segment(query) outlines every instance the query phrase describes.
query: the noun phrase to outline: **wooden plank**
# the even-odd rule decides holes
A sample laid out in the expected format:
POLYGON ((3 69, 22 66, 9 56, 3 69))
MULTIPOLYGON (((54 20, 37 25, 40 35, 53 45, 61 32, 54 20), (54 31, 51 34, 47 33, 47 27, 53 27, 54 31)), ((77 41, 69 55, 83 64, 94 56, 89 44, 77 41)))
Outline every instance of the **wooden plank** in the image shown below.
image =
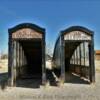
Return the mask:
POLYGON ((81 64, 81 43, 79 46, 79 50, 80 54, 79 52, 80 56, 80 77, 82 75, 82 71, 81 64))
POLYGON ((43 40, 41 41, 42 43, 41 42, 42 52, 42 84, 45 85, 46 83, 46 70, 45 57, 45 34, 43 34, 43 40))
POLYGON ((65 35, 64 40, 91 40, 91 36, 86 34, 85 32, 79 31, 72 31, 66 34, 65 35))
POLYGON ((19 76, 20 74, 20 42, 19 44, 19 76))
POLYGON ((78 66, 78 46, 76 49, 76 54, 77 64, 78 66))
POLYGON ((95 62, 94 53, 95 55, 94 48, 94 34, 92 37, 92 70, 93 68, 92 77, 92 81, 94 84, 95 80, 95 64, 94 60, 95 62))
POLYGON ((14 84, 14 74, 13 65, 14 53, 14 48, 13 50, 14 46, 14 42, 12 40, 11 43, 11 53, 10 51, 11 55, 10 58, 11 56, 11 78, 10 85, 13 86, 14 84))
POLYGON ((60 42, 61 40, 61 44, 59 45, 61 45, 60 50, 61 48, 61 80, 63 84, 65 81, 65 45, 64 36, 62 34, 61 38, 60 42))
POLYGON ((25 38, 27 39, 36 38, 42 38, 42 34, 37 32, 32 29, 28 28, 22 28, 24 29, 20 29, 13 33, 12 34, 12 38, 14 39, 18 38, 17 39, 25 38))
POLYGON ((84 67, 85 65, 85 57, 86 59, 85 55, 85 50, 86 52, 85 48, 86 50, 85 46, 85 42, 83 42, 83 46, 84 58, 84 67))
POLYGON ((90 82, 93 83, 95 82, 95 71, 94 58, 94 42, 93 39, 89 45, 89 59, 90 71, 90 82))
POLYGON ((13 64, 14 78, 14 84, 12 85, 16 85, 16 73, 17 61, 17 43, 18 42, 14 41, 14 49, 13 47, 14 51, 14 55, 13 64))
POLYGON ((73 53, 74 61, 74 73, 75 71, 75 52, 73 53))

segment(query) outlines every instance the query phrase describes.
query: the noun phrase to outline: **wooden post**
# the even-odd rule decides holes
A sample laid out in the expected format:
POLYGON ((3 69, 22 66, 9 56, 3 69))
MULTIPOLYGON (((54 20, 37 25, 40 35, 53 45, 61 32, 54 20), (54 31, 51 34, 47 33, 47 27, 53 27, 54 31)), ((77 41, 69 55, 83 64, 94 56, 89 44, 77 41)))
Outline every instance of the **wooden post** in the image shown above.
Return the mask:
POLYGON ((81 42, 79 46, 79 50, 80 54, 79 52, 80 56, 80 77, 82 73, 81 61, 81 42))
POLYGON ((95 71, 94 58, 94 41, 92 37, 92 40, 90 44, 89 45, 89 60, 90 72, 90 80, 91 84, 93 82, 95 82, 95 71))
POLYGON ((80 63, 79 59, 80 57, 79 46, 78 47, 78 66, 80 63))
POLYGON ((95 56, 94 47, 94 34, 92 37, 92 53, 91 51, 92 55, 92 70, 93 68, 92 77, 92 82, 95 82, 95 64, 94 60, 95 62, 94 54, 95 56))
POLYGON ((17 53, 18 51, 17 55, 18 59, 17 57, 18 61, 17 59, 18 63, 18 77, 19 75, 19 71, 20 73, 19 68, 19 60, 20 62, 19 57, 20 59, 19 50, 19 41, 17 44, 17 53))
POLYGON ((18 41, 16 41, 16 77, 17 79, 18 71, 18 41))
POLYGON ((14 53, 14 41, 12 39, 11 41, 10 48, 11 46, 10 51, 11 51, 10 54, 11 54, 10 59, 11 65, 10 63, 11 71, 11 77, 10 82, 10 86, 13 86, 14 84, 14 74, 13 65, 14 53))
POLYGON ((19 67, 20 75, 22 74, 22 70, 21 72, 22 68, 21 69, 22 65, 22 51, 21 44, 19 44, 19 57, 20 55, 19 60, 19 67))
POLYGON ((24 59, 23 63, 25 67, 25 54, 23 50, 23 54, 24 58, 23 61, 24 59))
POLYGON ((8 85, 12 86, 11 85, 12 81, 12 49, 13 45, 12 44, 11 35, 9 33, 9 42, 8 46, 9 44, 8 54, 9 58, 8 59, 8 79, 9 77, 8 81, 8 85))
POLYGON ((21 53, 20 42, 19 45, 19 76, 21 74, 20 70, 21 64, 21 56, 20 58, 21 53))
POLYGON ((22 64, 22 48, 20 44, 20 67, 21 75, 23 73, 22 64))
POLYGON ((61 80, 63 84, 65 81, 65 44, 64 37, 65 36, 61 35, 60 40, 60 47, 61 51, 60 49, 61 59, 61 80))
POLYGON ((73 54, 74 60, 74 73, 76 71, 75 66, 75 50, 73 54))
POLYGON ((77 64, 78 66, 78 48, 77 46, 76 53, 77 64))
POLYGON ((45 60, 45 34, 43 34, 42 43, 41 42, 42 52, 42 84, 45 85, 46 83, 46 73, 45 60))
POLYGON ((85 42, 83 42, 83 48, 84 60, 84 67, 85 67, 83 71, 85 72, 83 72, 83 76, 85 76, 86 78, 87 74, 86 76, 87 72, 86 74, 87 70, 86 72, 87 68, 86 70, 85 59, 86 57, 85 54, 86 49, 85 51, 86 48, 85 47, 85 42))
POLYGON ((13 63, 14 76, 14 85, 16 85, 16 73, 17 61, 16 63, 17 59, 16 61, 17 57, 17 54, 16 56, 17 52, 17 43, 18 42, 14 41, 14 49, 13 47, 14 51, 14 56, 13 60, 14 58, 13 63))
POLYGON ((86 50, 85 46, 85 42, 83 42, 83 46, 84 58, 84 67, 85 65, 85 50, 86 52, 85 48, 86 50))
POLYGON ((16 77, 16 41, 12 40, 11 47, 11 54, 12 52, 11 57, 11 86, 14 86, 15 85, 16 77))
POLYGON ((22 47, 22 66, 24 66, 24 52, 22 47))

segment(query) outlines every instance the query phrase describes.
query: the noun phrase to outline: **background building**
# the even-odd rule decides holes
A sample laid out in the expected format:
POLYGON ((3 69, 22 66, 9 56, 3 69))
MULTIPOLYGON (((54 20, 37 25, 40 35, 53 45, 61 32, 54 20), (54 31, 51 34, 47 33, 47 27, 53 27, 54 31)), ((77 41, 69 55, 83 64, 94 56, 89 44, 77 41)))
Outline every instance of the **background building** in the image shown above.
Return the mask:
POLYGON ((95 50, 95 60, 100 60, 100 50, 95 50))

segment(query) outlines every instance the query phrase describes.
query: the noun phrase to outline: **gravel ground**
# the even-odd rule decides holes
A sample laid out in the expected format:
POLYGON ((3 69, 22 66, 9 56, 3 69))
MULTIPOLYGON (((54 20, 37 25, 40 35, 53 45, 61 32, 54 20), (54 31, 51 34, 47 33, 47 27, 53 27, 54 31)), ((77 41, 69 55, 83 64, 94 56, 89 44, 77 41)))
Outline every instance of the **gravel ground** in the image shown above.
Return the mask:
POLYGON ((96 83, 90 85, 88 84, 79 84, 65 83, 64 86, 57 87, 55 86, 48 86, 44 87, 42 86, 39 88, 29 88, 13 87, 6 87, 5 89, 1 89, 0 92, 0 100, 100 100, 100 73, 97 72, 96 75, 96 83))
MULTIPOLYGON (((39 87, 41 88, 33 88, 17 87, 4 87, 6 86, 7 72, 6 74, 7 70, 7 67, 5 72, 5 68, 1 67, 4 69, 0 69, 0 88, 1 86, 0 93, 0 100, 100 100, 100 67, 99 69, 100 65, 100 61, 99 61, 97 62, 96 63, 96 83, 89 85, 91 84, 80 84, 81 80, 79 83, 74 83, 71 81, 70 81, 66 83, 62 86, 56 87, 58 86, 48 86, 48 85, 44 87, 42 86, 39 87), (3 77, 5 80, 2 81, 3 77), (5 84, 2 83, 6 82, 5 83, 5 84)), ((27 80, 27 83, 30 83, 30 81, 28 82, 27 80)), ((2 63, 3 65, 3 62, 2 63)))

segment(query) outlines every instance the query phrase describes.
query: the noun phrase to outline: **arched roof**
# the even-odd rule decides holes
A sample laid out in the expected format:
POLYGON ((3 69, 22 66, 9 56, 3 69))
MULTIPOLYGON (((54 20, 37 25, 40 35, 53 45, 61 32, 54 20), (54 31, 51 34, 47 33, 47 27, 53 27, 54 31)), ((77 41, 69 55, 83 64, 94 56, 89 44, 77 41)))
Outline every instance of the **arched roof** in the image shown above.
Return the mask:
POLYGON ((82 26, 72 26, 68 28, 62 31, 61 30, 61 34, 63 34, 63 35, 73 31, 81 31, 87 34, 87 35, 91 35, 92 36, 94 32, 90 30, 89 29, 82 26))
MULTIPOLYGON (((69 32, 76 31, 81 31, 87 34, 88 35, 93 36, 94 34, 93 35, 94 32, 90 30, 89 29, 82 26, 72 26, 66 29, 61 31, 56 41, 54 49, 53 58, 55 54, 55 50, 58 43, 58 41, 61 41, 59 40, 61 36, 69 33, 69 32)), ((76 45, 75 48, 77 47, 76 45)), ((78 44, 77 43, 77 45, 78 45, 78 44)), ((74 48, 73 47, 73 49, 74 49, 74 48)), ((73 50, 72 49, 72 51, 73 51, 73 50)))
POLYGON ((30 23, 21 23, 21 24, 14 26, 16 27, 10 28, 8 29, 9 33, 12 33, 17 31, 18 30, 25 28, 29 28, 33 29, 38 32, 43 33, 45 33, 45 29, 40 27, 40 26, 30 23))

